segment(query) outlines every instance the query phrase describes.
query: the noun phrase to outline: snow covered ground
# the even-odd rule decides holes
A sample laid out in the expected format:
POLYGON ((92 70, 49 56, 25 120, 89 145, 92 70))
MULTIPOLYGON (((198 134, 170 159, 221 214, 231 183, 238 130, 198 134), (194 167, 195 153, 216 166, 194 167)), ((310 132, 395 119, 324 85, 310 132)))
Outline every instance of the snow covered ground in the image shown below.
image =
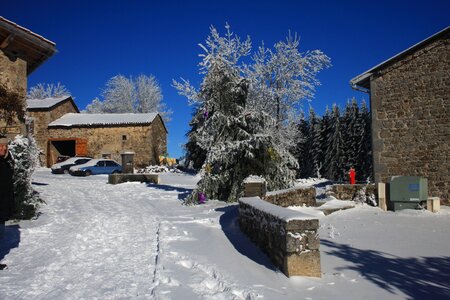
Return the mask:
MULTIPOLYGON (((325 216, 321 210, 306 208, 296 208, 316 215, 320 220, 322 278, 286 277, 274 268, 268 259, 241 233, 237 224, 237 206, 213 201, 194 207, 183 206, 182 201, 195 185, 198 177, 181 174, 163 174, 160 186, 135 183, 108 185, 106 176, 100 175, 83 178, 50 174, 50 169, 39 169, 34 175, 34 185, 46 202, 37 220, 8 223, 6 237, 0 244, 0 256, 9 268, 0 272, 0 299, 326 299, 450 299, 450 293, 450 208, 444 206, 439 214, 420 211, 383 212, 377 208, 361 205, 325 216)), ((336 203, 328 201, 327 205, 335 207, 336 203)), ((320 191, 324 186, 317 183, 320 191)))

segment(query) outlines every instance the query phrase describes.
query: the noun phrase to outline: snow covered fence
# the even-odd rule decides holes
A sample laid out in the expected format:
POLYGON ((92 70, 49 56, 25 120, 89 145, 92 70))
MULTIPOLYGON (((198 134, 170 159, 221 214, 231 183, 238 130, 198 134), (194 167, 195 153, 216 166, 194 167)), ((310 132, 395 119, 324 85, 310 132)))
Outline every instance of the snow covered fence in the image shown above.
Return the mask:
POLYGON ((110 174, 108 178, 108 183, 111 184, 118 184, 126 182, 148 182, 152 183, 159 184, 159 178, 158 174, 110 174))
POLYGON ((302 276, 321 277, 320 254, 319 248, 320 244, 318 233, 319 222, 318 219, 312 216, 285 208, 269 203, 257 197, 239 198, 239 222, 241 230, 268 255, 274 264, 287 276, 302 276))

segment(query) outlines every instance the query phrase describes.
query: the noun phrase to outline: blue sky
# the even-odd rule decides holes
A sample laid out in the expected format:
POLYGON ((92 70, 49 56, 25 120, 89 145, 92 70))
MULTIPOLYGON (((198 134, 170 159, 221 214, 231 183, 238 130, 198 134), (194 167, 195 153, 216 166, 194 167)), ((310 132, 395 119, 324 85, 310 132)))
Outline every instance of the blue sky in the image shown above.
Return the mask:
POLYGON ((55 42, 59 51, 31 75, 28 84, 61 82, 71 91, 79 108, 82 109, 100 94, 107 80, 117 74, 136 76, 140 74, 153 74, 161 85, 165 102, 174 111, 173 120, 169 123, 168 152, 173 157, 181 156, 192 108, 188 106, 186 98, 179 96, 171 85, 172 79, 186 78, 198 87, 202 79, 198 72, 199 54, 201 50, 198 45, 206 39, 211 24, 223 32, 226 21, 232 26, 232 30, 243 38, 248 35, 252 38, 254 49, 263 41, 267 47, 286 37, 288 31, 297 32, 301 39, 300 51, 320 49, 331 58, 333 66, 318 75, 322 85, 318 87, 315 97, 310 103, 319 115, 334 102, 344 107, 346 100, 353 98, 369 100, 366 94, 352 90, 349 85, 350 79, 435 33, 450 25, 450 1, 394 1, 309 1, 234 1, 142 1, 138 0, 118 1, 84 1, 2 1, 0 15, 17 23, 55 42))

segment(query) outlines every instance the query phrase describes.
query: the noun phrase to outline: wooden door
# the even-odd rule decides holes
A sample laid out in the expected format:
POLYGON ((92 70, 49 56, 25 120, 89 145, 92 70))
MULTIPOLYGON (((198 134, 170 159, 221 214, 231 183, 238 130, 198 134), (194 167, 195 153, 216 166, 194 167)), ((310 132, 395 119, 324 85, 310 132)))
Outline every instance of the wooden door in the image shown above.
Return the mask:
POLYGON ((75 151, 77 156, 86 156, 88 155, 87 140, 88 139, 76 139, 76 147, 75 151))

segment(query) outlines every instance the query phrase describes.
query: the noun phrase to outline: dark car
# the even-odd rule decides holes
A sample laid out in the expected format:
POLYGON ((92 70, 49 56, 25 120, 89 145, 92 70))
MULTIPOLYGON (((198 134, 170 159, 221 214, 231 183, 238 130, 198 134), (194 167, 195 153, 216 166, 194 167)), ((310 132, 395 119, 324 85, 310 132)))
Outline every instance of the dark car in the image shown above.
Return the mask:
POLYGON ((65 161, 54 164, 51 168, 51 172, 54 174, 68 174, 69 172, 70 167, 77 165, 85 164, 86 163, 92 159, 93 158, 85 157, 72 157, 65 160, 65 161))
POLYGON ((71 167, 69 171, 71 175, 86 176, 100 174, 113 174, 122 172, 122 166, 114 160, 108 159, 93 159, 88 162, 82 165, 78 165, 71 167))

